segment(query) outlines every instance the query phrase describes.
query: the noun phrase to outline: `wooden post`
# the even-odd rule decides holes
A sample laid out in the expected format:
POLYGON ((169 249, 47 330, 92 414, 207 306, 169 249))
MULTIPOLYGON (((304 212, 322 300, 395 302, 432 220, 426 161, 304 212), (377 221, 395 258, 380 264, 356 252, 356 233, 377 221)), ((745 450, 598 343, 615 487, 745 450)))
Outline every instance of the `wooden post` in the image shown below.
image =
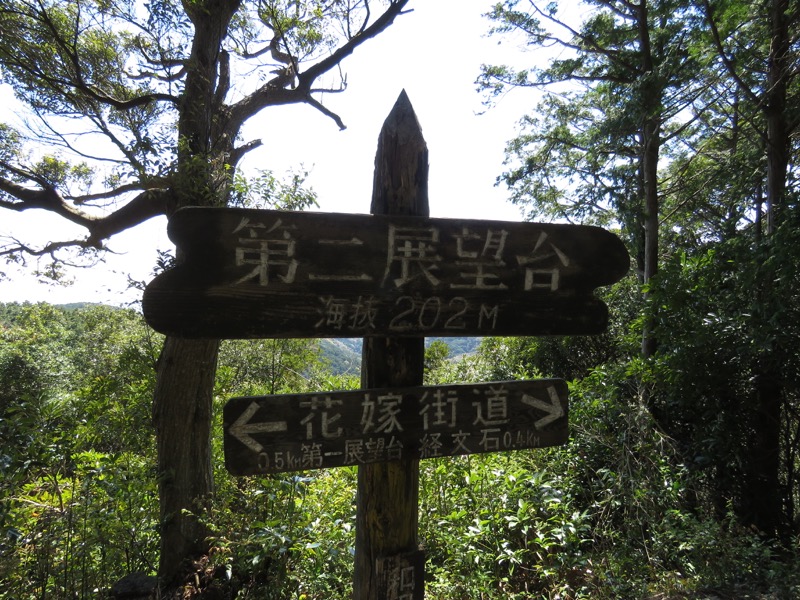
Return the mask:
MULTIPOLYGON (((379 597, 379 591, 387 589, 379 581, 379 561, 402 555, 414 556, 418 549, 418 493, 419 465, 417 460, 402 460, 361 466, 358 472, 354 600, 386 600, 379 597)), ((376 155, 371 213, 375 214, 429 216, 427 184, 428 172, 428 153, 421 129, 407 95, 403 90, 386 120, 380 133, 376 155)), ((364 389, 422 385, 424 365, 424 338, 369 337, 364 339, 361 382, 364 389)), ((416 581, 414 585, 421 589, 424 582, 416 581)))

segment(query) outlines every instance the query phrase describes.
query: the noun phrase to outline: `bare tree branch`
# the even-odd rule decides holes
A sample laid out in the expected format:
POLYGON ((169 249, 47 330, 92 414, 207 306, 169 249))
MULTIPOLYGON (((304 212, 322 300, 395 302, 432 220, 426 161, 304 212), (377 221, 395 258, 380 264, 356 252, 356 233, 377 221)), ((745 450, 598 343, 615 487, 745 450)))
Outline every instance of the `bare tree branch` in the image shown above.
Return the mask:
MULTIPOLYGON (((134 192, 140 192, 144 191, 142 182, 137 181, 101 192, 76 196, 64 196, 77 204, 85 204, 99 200, 112 199, 134 192)), ((146 189, 150 190, 157 189, 167 189, 170 183, 168 178, 154 178, 150 180, 146 189)))
POLYGON ((245 144, 234 149, 230 154, 228 163, 230 166, 235 168, 244 156, 251 151, 263 145, 262 139, 255 139, 257 140, 252 140, 245 144))
POLYGON ((353 53, 356 48, 366 41, 376 36, 392 24, 396 17, 404 13, 403 9, 409 0, 393 0, 383 14, 370 26, 360 32, 326 58, 313 65, 298 75, 299 83, 298 88, 309 89, 315 80, 320 76, 342 62, 345 58, 353 53))
MULTIPOLYGON (((631 71, 636 69, 634 66, 621 59, 619 55, 620 53, 601 46, 592 36, 587 36, 571 27, 563 21, 557 18, 548 12, 541 10, 536 2, 531 2, 531 5, 537 13, 550 22, 563 29, 584 45, 574 44, 556 36, 549 38, 563 47, 584 52, 589 51, 604 56, 609 59, 612 63, 621 65, 626 70, 631 71)), ((617 13, 627 19, 631 19, 632 15, 626 15, 623 13, 617 13)))
MULTIPOLYGON (((385 11, 368 27, 353 37, 327 57, 312 65, 301 73, 297 74, 297 87, 293 89, 282 87, 288 83, 280 75, 230 107, 230 118, 226 129, 230 132, 238 131, 242 124, 265 107, 294 103, 307 103, 318 109, 322 105, 311 97, 312 87, 315 80, 341 63, 343 59, 350 55, 364 42, 376 36, 392 24, 395 18, 403 13, 408 0, 393 0, 385 11)), ((338 116, 326 109, 322 112, 333 119, 342 128, 343 124, 338 116)))
POLYGON ((310 94, 307 98, 306 103, 310 105, 315 108, 321 112, 326 116, 334 120, 334 121, 341 130, 345 130, 346 126, 340 117, 335 113, 326 108, 323 104, 315 99, 310 94))
POLYGON ((72 240, 56 242, 49 242, 41 247, 37 248, 23 242, 13 237, 0 238, 10 242, 3 242, 0 246, 0 256, 28 256, 39 257, 48 255, 55 261, 68 264, 63 258, 55 256, 58 251, 71 248, 86 249, 94 247, 85 240, 72 240))
POLYGON ((166 214, 172 195, 167 189, 149 189, 143 191, 118 209, 104 216, 96 216, 72 207, 57 190, 45 185, 39 189, 28 188, 5 178, 0 178, 0 190, 18 201, 0 199, 0 207, 18 212, 34 209, 46 210, 86 229, 89 235, 84 241, 86 246, 101 247, 102 241, 120 232, 140 224, 153 217, 166 214))
POLYGON ((703 5, 705 10, 706 20, 708 24, 719 56, 729 74, 736 82, 742 92, 749 97, 752 102, 757 106, 763 106, 763 99, 756 94, 750 86, 745 83, 736 69, 733 61, 727 54, 723 46, 720 34, 713 15, 713 11, 708 0, 703 0, 703 5))

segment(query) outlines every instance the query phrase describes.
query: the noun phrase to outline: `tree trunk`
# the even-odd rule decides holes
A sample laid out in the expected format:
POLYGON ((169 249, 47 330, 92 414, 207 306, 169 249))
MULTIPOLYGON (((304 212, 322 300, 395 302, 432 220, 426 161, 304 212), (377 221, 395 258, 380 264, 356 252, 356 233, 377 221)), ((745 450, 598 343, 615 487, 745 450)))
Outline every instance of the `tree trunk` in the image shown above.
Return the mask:
POLYGON ((744 515, 746 522, 752 525, 765 536, 773 538, 779 533, 781 522, 782 493, 780 483, 780 447, 781 413, 783 397, 783 385, 779 367, 775 362, 775 347, 766 350, 755 368, 754 379, 756 398, 756 410, 753 422, 754 439, 749 469, 748 485, 745 508, 749 514, 744 515))
POLYGON ((772 236, 781 221, 789 162, 790 142, 790 125, 787 118, 787 89, 792 70, 791 40, 788 21, 789 4, 788 0, 772 0, 770 8, 771 40, 768 64, 768 82, 764 107, 767 125, 767 183, 768 191, 767 200, 768 212, 767 233, 772 236))
MULTIPOLYGON (((189 340, 167 337, 159 361, 153 413, 157 437, 161 528, 159 575, 163 589, 180 584, 180 578, 193 559, 208 552, 208 513, 213 492, 213 474, 211 466, 211 413, 219 340, 189 340)), ((186 84, 180 99, 178 126, 178 167, 169 214, 184 206, 224 206, 227 200, 229 176, 224 163, 233 146, 233 139, 220 138, 219 115, 229 83, 220 64, 226 59, 223 46, 230 21, 242 0, 202 0, 183 5, 194 27, 191 57, 187 64, 186 84)))
POLYGON ((658 170, 659 144, 658 124, 655 119, 648 119, 643 129, 643 153, 642 160, 644 204, 644 264, 643 283, 645 287, 644 297, 646 314, 644 322, 641 351, 642 357, 646 359, 654 355, 657 348, 657 342, 654 332, 654 308, 649 301, 651 296, 650 286, 654 284, 654 278, 658 271, 659 261, 659 204, 657 174, 658 170))
MULTIPOLYGON (((749 513, 744 518, 766 536, 773 537, 779 533, 781 526, 780 446, 781 418, 784 389, 777 337, 767 331, 755 332, 760 337, 769 336, 770 341, 757 357, 754 372, 756 412, 753 424, 754 432, 749 483, 745 505, 749 513)), ((787 17, 789 6, 788 0, 772 0, 770 5, 771 41, 769 54, 766 95, 764 106, 767 128, 767 250, 770 255, 776 251, 771 239, 781 224, 789 160, 790 138, 790 126, 787 119, 787 82, 791 72, 790 35, 787 17)), ((778 308, 774 306, 776 280, 771 261, 761 267, 754 314, 759 315, 757 327, 767 329, 778 308)))
POLYGON ((179 578, 189 565, 187 561, 207 553, 209 531, 205 522, 210 504, 213 485, 211 454, 211 409, 219 343, 214 340, 189 340, 167 337, 159 359, 153 416, 157 437, 161 538, 159 573, 162 587, 169 587, 180 583, 179 578))
POLYGON ((647 3, 643 0, 639 3, 637 19, 639 35, 641 80, 640 86, 642 118, 640 129, 640 166, 643 200, 644 258, 643 283, 645 287, 645 317, 642 338, 641 353, 643 358, 647 359, 655 353, 657 342, 653 331, 654 325, 653 307, 649 305, 650 292, 647 287, 653 284, 653 279, 658 270, 659 226, 658 164, 660 152, 660 129, 662 98, 662 87, 656 75, 651 45, 647 3))

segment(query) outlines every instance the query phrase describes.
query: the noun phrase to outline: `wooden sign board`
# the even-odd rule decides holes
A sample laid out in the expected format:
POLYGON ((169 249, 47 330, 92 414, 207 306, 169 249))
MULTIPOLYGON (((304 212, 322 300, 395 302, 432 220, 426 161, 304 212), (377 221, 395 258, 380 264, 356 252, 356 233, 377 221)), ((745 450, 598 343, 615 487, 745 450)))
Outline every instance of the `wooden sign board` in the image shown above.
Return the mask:
POLYGON ((165 334, 199 338, 263 338, 405 336, 481 336, 601 333, 607 326, 607 308, 591 291, 619 280, 629 269, 629 257, 619 238, 598 227, 493 221, 236 209, 184 208, 171 217, 168 230, 185 262, 157 276, 146 288, 143 300, 144 317, 153 328, 165 334))
POLYGON ((543 447, 564 444, 568 438, 567 415, 568 407, 566 383, 558 378, 537 380, 448 385, 233 398, 223 407, 225 468, 234 475, 253 475, 300 470, 349 466, 404 459, 418 459, 543 447))

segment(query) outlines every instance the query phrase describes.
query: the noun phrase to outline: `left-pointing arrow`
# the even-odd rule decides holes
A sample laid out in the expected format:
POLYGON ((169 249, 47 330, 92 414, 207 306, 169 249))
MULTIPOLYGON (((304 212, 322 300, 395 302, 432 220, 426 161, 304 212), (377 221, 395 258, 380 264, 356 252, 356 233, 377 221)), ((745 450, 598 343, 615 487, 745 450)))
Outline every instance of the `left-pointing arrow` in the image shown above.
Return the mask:
POLYGON ((522 402, 545 412, 547 416, 543 417, 535 422, 536 429, 540 429, 558 419, 564 415, 564 411, 559 398, 557 390, 554 386, 549 386, 548 391, 550 403, 523 393, 522 402))
POLYGON ((250 423, 250 420, 259 409, 259 404, 253 401, 248 407, 228 429, 228 432, 242 443, 255 452, 259 453, 263 450, 263 446, 250 436, 250 434, 259 433, 272 433, 286 431, 287 427, 286 421, 263 422, 257 423, 250 423))

